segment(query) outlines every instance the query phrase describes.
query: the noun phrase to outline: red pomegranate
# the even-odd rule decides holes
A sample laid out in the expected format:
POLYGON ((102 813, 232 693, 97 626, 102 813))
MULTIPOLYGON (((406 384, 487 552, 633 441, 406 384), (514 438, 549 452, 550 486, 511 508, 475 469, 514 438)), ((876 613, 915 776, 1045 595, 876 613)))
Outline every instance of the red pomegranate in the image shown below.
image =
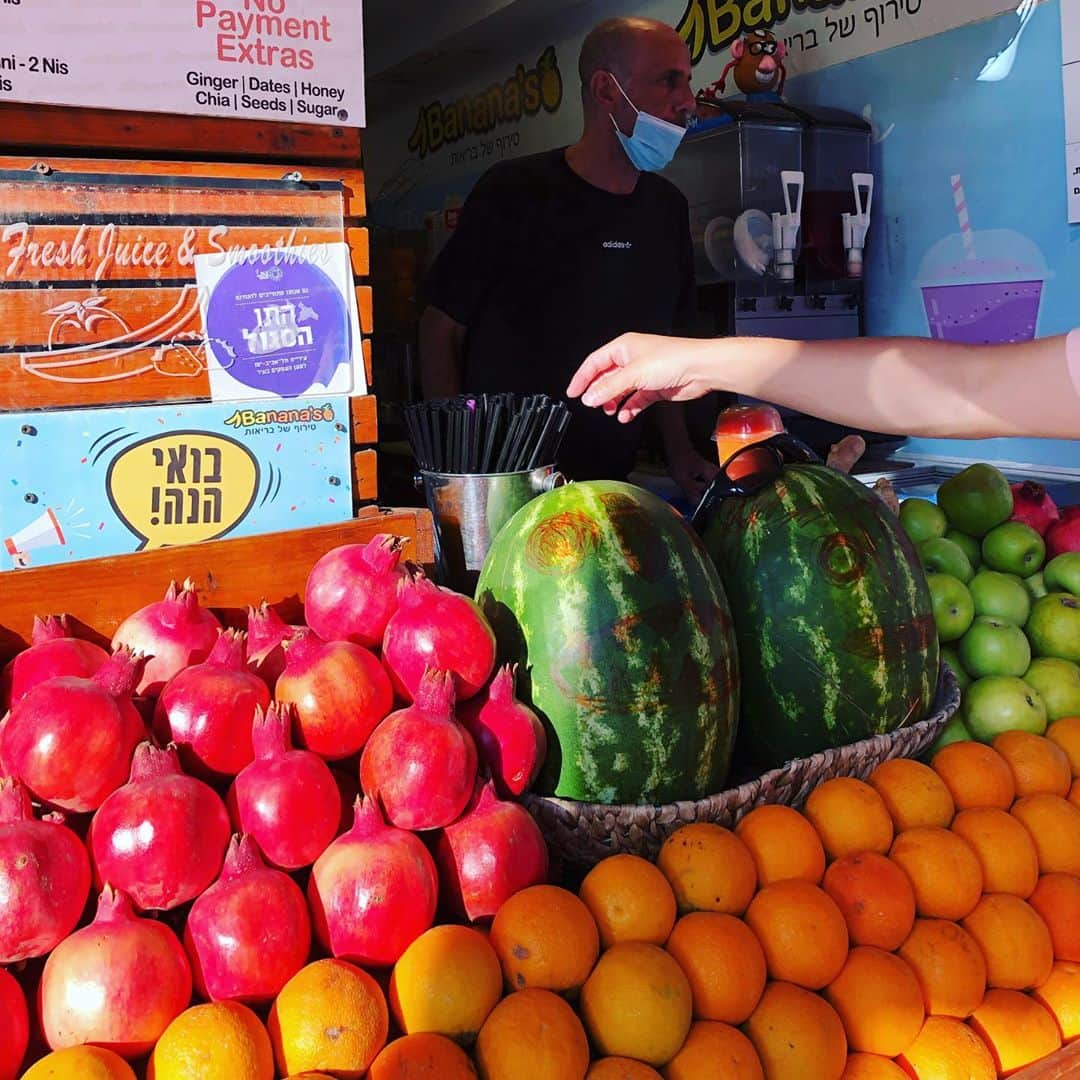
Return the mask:
POLYGON ((369 798, 377 798, 389 821, 400 828, 418 830, 441 828, 456 819, 467 806, 476 780, 478 755, 471 735, 454 719, 454 682, 450 672, 428 671, 420 684, 414 704, 391 714, 373 733, 362 753, 360 765, 361 788, 369 798))
POLYGON ((387 623, 398 606, 397 588, 405 572, 399 564, 405 539, 380 533, 365 544, 349 544, 332 549, 315 563, 307 580, 305 592, 305 618, 308 625, 324 640, 347 640, 374 649, 381 645, 387 623))
POLYGON ((324 760, 312 752, 292 748, 290 729, 294 711, 291 705, 272 703, 264 714, 257 710, 252 737, 256 759, 239 774, 228 792, 227 801, 232 821, 236 829, 253 837, 271 864, 282 869, 295 870, 311 865, 338 833, 342 810, 340 794, 332 772, 324 760))
POLYGON ((383 641, 383 659, 398 694, 409 702, 417 692, 425 670, 429 667, 453 673, 457 700, 463 701, 477 694, 487 682, 495 666, 496 645, 493 631, 476 603, 467 597, 435 585, 417 567, 401 582, 398 608, 387 625, 383 641))
POLYGON ((134 748, 145 736, 145 726, 131 699, 146 660, 121 646, 91 678, 64 676, 38 685, 19 701, 0 725, 0 772, 20 778, 37 800, 67 811, 82 813, 94 810, 127 779, 134 748))
POLYGON ((325 642, 310 630, 303 630, 286 647, 286 666, 276 685, 275 696, 279 702, 289 703, 296 707, 298 740, 302 746, 329 760, 337 760, 354 754, 362 748, 375 727, 393 708, 393 691, 388 677, 376 657, 364 647, 348 642, 325 642))
POLYGON ((1048 561, 1058 555, 1069 552, 1080 551, 1080 505, 1063 508, 1060 512, 1060 520, 1051 525, 1046 534, 1047 556, 1048 561))
POLYGON ((531 787, 544 763, 548 746, 545 731, 536 713, 514 696, 517 665, 504 665, 497 673, 488 690, 461 706, 457 712, 458 718, 474 738, 480 758, 492 776, 500 793, 505 796, 519 796, 531 787))
POLYGON ((109 795, 95 815, 87 835, 98 886, 105 881, 125 891, 141 910, 170 910, 196 897, 211 884, 219 872, 230 835, 230 823, 224 803, 212 787, 183 772, 175 748, 158 749, 145 741, 135 751, 129 782, 109 795))
POLYGON ((149 1052, 170 1022, 188 1006, 191 996, 191 973, 184 950, 174 933, 164 924, 136 916, 127 895, 106 885, 100 896, 95 920, 60 943, 45 962, 39 994, 40 1017, 45 1037, 52 1050, 91 1042, 111 1050, 133 1060, 149 1052))
POLYGON ((279 676, 284 669, 286 660, 283 644, 305 627, 287 624, 273 607, 263 599, 258 607, 249 607, 247 621, 247 661, 249 670, 263 679, 272 692, 279 676))
POLYGON ((311 940, 311 924, 307 904, 299 887, 286 873, 267 867, 251 837, 233 837, 220 878, 193 903, 185 928, 184 941, 198 994, 209 1001, 234 1000, 256 1005, 270 1003, 287 981, 308 962, 311 940))
POLYGON ((455 913, 474 921, 493 917, 503 902, 520 890, 546 881, 548 869, 548 851, 542 833, 530 814, 518 803, 498 800, 493 783, 489 782, 481 787, 466 813, 439 834, 436 844, 436 857, 444 896, 455 913))
POLYGON ((155 734, 162 743, 173 742, 177 745, 184 768, 194 775, 214 782, 234 776, 254 759, 251 732, 256 709, 265 708, 270 702, 270 692, 264 681, 248 670, 245 657, 246 636, 242 631, 226 630, 219 636, 206 660, 178 672, 162 689, 155 708, 154 719, 155 734))
POLYGON ((1010 520, 1021 522, 1028 525, 1044 537, 1050 527, 1059 517, 1058 508, 1044 486, 1034 481, 1010 484, 1014 499, 1014 509, 1010 520))
POLYGON ((29 1018, 26 1000, 21 987, 13 975, 0 968, 0 1080, 16 1080, 29 1043, 29 1018))
POLYGON ((386 824, 373 799, 359 799, 353 828, 333 842, 315 863, 308 885, 308 898, 317 938, 334 956, 364 965, 389 966, 396 962, 408 945, 433 924, 438 894, 438 879, 433 859, 422 841, 410 832, 386 824))
POLYGON ((0 777, 0 964, 11 964, 47 954, 74 929, 82 913, 90 888, 90 866, 85 847, 72 831, 56 821, 34 819, 29 794, 18 781, 0 777))
POLYGON ((112 648, 125 645, 134 651, 143 653, 150 657, 137 690, 140 695, 156 697, 167 682, 185 667, 203 662, 208 657, 221 630, 221 624, 214 615, 199 604, 194 583, 188 578, 180 589, 172 581, 163 600, 146 605, 126 618, 113 635, 112 648))
POLYGON ((73 636, 66 615, 34 618, 30 647, 15 656, 0 672, 0 711, 5 710, 20 699, 36 685, 59 676, 92 677, 108 658, 109 654, 100 646, 73 636))

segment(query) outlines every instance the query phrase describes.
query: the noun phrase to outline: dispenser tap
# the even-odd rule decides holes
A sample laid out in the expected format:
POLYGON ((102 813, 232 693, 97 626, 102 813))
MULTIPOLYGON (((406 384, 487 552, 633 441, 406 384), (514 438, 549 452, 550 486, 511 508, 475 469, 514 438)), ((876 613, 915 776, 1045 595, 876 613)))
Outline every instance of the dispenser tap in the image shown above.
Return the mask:
POLYGON ((846 251, 848 277, 861 279, 863 271, 863 252, 870 223, 874 184, 874 176, 869 173, 853 173, 852 178, 856 210, 854 214, 846 213, 842 214, 843 240, 846 251), (863 197, 865 189, 865 202, 863 197))
POLYGON ((772 218, 775 274, 782 280, 791 281, 794 277, 794 254, 797 246, 801 224, 801 212, 805 179, 805 175, 803 171, 783 170, 781 176, 786 213, 773 213, 772 218), (793 201, 792 188, 795 192, 793 201))

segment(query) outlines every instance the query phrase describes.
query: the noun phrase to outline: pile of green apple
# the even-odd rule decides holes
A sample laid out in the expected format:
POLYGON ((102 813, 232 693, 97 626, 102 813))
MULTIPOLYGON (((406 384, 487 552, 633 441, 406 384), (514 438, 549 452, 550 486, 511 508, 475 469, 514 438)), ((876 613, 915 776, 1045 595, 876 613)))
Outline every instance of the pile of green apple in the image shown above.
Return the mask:
POLYGON ((911 497, 900 505, 900 522, 916 546, 927 575, 943 658, 956 674, 962 689, 962 706, 934 746, 971 738, 989 742, 1001 731, 1019 729, 1041 734, 1051 722, 1066 716, 1080 716, 1080 552, 1061 553, 1047 562, 1045 538, 1033 527, 1013 518, 1013 493, 1005 476, 991 465, 977 463, 940 485, 935 501, 911 497))

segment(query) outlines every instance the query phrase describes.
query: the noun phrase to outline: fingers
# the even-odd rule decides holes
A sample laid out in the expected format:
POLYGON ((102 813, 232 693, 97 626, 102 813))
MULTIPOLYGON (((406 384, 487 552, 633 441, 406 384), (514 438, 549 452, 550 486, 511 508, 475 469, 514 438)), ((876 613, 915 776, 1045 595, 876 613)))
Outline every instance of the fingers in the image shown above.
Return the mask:
MULTIPOLYGON (((566 391, 568 397, 572 398, 581 396, 601 374, 619 366, 623 366, 629 361, 625 346, 620 338, 596 350, 587 357, 573 377, 566 391)), ((595 402, 585 402, 590 405, 595 402)))
MULTIPOLYGON (((639 390, 634 393, 618 407, 617 418, 621 423, 628 423, 635 419, 640 413, 654 403, 664 400, 663 395, 651 390, 639 390)), ((613 414, 613 409, 609 414, 613 414)))

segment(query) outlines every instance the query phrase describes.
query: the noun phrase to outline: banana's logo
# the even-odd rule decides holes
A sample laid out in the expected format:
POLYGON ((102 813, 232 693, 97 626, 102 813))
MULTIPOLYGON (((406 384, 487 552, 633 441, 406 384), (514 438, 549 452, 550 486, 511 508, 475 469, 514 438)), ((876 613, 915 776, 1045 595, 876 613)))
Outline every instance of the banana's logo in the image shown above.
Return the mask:
POLYGON ((475 94, 467 94, 449 103, 437 101, 421 106, 408 145, 409 150, 423 158, 465 137, 486 134, 499 126, 517 124, 525 117, 534 116, 542 110, 550 114, 558 111, 563 99, 563 82, 554 46, 548 46, 534 65, 528 69, 520 63, 511 77, 475 94))

